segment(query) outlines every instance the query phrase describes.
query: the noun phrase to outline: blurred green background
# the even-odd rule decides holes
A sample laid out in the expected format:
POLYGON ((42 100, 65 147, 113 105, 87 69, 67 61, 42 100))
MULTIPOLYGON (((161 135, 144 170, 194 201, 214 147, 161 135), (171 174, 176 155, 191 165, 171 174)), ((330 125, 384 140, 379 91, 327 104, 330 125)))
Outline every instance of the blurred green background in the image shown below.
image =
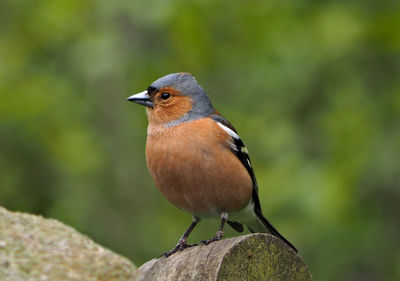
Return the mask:
MULTIPOLYGON (((151 82, 165 74, 182 71, 191 72, 209 94, 216 108, 234 124, 249 149, 260 187, 261 202, 266 216, 298 249, 310 267, 315 280, 400 280, 400 1, 218 1, 43 1, 1 0, 0 13, 0 205, 12 210, 25 211, 59 219, 113 250, 128 257, 138 265, 172 248, 191 221, 191 216, 170 205, 154 187, 146 166, 144 153, 147 120, 144 108, 125 101, 127 96, 145 89, 151 82)), ((210 238, 217 229, 218 221, 205 220, 195 230, 189 242, 210 238)), ((228 236, 237 235, 227 228, 228 236)))

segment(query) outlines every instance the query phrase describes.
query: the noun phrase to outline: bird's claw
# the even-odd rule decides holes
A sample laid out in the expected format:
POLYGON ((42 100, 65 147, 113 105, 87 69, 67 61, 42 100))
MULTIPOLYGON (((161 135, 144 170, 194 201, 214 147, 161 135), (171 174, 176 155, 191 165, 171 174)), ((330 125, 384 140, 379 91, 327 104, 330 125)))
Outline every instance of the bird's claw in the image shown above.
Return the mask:
MULTIPOLYGON (((167 257, 168 257, 176 253, 176 252, 184 250, 184 249, 198 245, 198 244, 188 244, 187 245, 186 240, 180 240, 176 246, 171 250, 162 254, 162 256, 167 257)), ((207 245, 213 242, 221 240, 223 236, 223 231, 218 231, 213 238, 212 238, 208 240, 202 240, 199 244, 206 245, 207 245)))
POLYGON ((192 247, 198 245, 196 244, 187 244, 186 241, 179 241, 177 245, 171 250, 162 254, 162 256, 167 257, 168 257, 179 251, 181 251, 187 248, 192 247))
POLYGON ((218 231, 213 238, 212 238, 208 240, 202 240, 200 243, 200 244, 207 245, 213 242, 218 241, 222 239, 224 233, 222 232, 224 231, 218 231))

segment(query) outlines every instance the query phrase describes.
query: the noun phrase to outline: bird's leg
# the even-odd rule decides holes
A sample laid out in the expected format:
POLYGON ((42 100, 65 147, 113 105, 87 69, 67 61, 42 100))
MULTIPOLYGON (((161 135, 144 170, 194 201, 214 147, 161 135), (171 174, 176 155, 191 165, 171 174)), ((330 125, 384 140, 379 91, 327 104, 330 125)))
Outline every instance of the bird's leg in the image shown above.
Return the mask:
POLYGON ((188 245, 186 242, 188 237, 194 228, 200 220, 200 218, 195 216, 194 216, 191 224, 184 233, 181 237, 175 248, 170 251, 163 253, 163 256, 168 257, 177 252, 178 251, 184 250, 186 248, 193 246, 195 246, 195 244, 188 245))
POLYGON ((219 229, 213 238, 209 239, 210 240, 201 241, 201 243, 207 245, 215 241, 218 241, 222 239, 224 233, 223 230, 225 224, 228 218, 228 213, 224 212, 221 215, 221 221, 219 229))

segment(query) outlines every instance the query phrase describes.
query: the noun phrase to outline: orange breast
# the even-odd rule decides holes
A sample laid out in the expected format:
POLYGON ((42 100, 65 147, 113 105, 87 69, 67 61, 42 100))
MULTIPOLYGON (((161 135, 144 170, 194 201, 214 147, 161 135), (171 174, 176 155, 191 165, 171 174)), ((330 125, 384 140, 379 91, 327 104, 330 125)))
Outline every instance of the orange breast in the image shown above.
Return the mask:
POLYGON ((198 216, 208 216, 219 214, 223 211, 228 212, 238 210, 246 206, 250 199, 252 191, 252 181, 247 171, 236 156, 229 149, 229 136, 212 120, 207 118, 184 123, 171 128, 149 127, 146 148, 146 157, 148 166, 156 186, 169 201, 178 207, 198 216))

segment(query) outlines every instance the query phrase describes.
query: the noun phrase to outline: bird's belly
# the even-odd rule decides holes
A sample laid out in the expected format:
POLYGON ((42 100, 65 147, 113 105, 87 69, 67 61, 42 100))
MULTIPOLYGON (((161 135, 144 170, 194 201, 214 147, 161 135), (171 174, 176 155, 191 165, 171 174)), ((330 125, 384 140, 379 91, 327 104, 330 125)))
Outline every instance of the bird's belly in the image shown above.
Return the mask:
POLYGON ((181 139, 188 139, 178 137, 175 139, 168 138, 167 142, 161 142, 150 137, 147 139, 146 154, 148 166, 156 186, 165 197, 173 204, 197 216, 212 216, 223 212, 227 212, 239 210, 246 206, 250 199, 252 191, 252 181, 247 171, 236 156, 226 147, 221 147, 221 145, 210 146, 207 141, 203 142, 201 137, 192 138, 190 142, 181 139))

